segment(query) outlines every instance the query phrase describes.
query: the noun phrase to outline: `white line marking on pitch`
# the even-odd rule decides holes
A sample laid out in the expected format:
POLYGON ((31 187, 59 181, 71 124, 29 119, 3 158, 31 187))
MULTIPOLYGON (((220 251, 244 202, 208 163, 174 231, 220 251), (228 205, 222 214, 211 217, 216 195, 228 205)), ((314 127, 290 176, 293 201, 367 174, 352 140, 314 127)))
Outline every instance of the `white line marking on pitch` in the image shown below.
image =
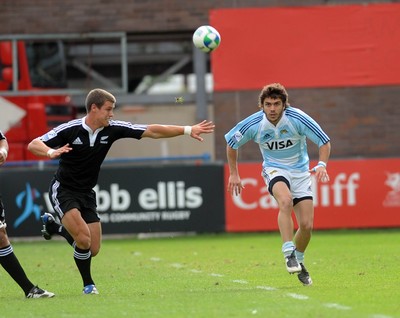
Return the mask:
POLYGON ((310 298, 308 296, 294 293, 287 293, 288 296, 295 299, 302 300, 306 300, 310 298))
POLYGON ((223 277, 224 275, 216 273, 211 273, 210 276, 217 277, 223 277))
POLYGON ((269 291, 273 291, 277 290, 277 288, 268 286, 256 286, 257 289, 260 289, 269 291))
POLYGON ((340 310, 349 310, 353 309, 351 307, 338 304, 334 303, 325 303, 324 306, 328 308, 332 308, 340 310))
POLYGON ((248 281, 244 280, 232 280, 232 282, 242 284, 248 284, 248 281))
MULTIPOLYGON (((336 303, 324 303, 323 306, 334 309, 341 310, 352 310, 352 307, 348 306, 341 305, 336 303)), ((310 298, 308 296, 294 293, 287 293, 286 295, 292 298, 300 300, 306 300, 310 298)), ((256 288, 268 291, 275 291, 279 289, 274 287, 268 286, 256 286, 256 288)), ((379 314, 374 314, 369 316, 372 318, 394 318, 390 316, 379 314)), ((171 263, 170 265, 175 268, 179 269, 180 268, 185 267, 185 265, 178 263, 171 263)), ((231 282, 242 284, 249 284, 249 282, 245 280, 236 279, 231 282)), ((157 257, 151 257, 150 260, 156 262, 162 261, 162 259, 157 257)), ((216 273, 211 273, 210 276, 219 277, 224 277, 224 275, 216 273)), ((202 273, 203 271, 195 269, 191 269, 190 272, 197 273, 202 273)), ((134 252, 133 255, 136 256, 140 256, 143 254, 140 252, 134 252)), ((251 314, 257 314, 257 310, 253 310, 251 314)))

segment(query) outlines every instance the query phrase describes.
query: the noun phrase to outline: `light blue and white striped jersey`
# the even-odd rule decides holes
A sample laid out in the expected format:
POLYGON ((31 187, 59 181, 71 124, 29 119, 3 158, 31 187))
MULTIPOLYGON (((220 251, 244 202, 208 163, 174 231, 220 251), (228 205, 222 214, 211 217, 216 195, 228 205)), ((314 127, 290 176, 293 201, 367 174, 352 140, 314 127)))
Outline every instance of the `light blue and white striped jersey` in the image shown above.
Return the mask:
POLYGON ((274 167, 296 172, 303 172, 309 170, 309 158, 307 148, 306 138, 308 138, 319 147, 330 141, 329 137, 325 133, 314 119, 299 109, 290 106, 285 109, 282 117, 276 126, 268 121, 263 111, 260 111, 251 115, 240 122, 224 136, 227 142, 232 149, 237 149, 246 143, 251 140, 259 144, 263 159, 263 167, 274 167))

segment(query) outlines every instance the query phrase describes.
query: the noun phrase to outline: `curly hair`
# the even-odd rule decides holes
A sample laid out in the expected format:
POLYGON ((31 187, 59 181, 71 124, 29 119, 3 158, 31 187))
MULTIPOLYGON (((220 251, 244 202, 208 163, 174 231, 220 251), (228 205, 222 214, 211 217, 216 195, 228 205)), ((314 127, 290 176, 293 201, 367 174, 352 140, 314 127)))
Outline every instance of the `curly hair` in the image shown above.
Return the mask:
POLYGON ((262 107, 263 103, 266 98, 279 99, 283 102, 284 107, 290 106, 288 94, 284 86, 279 83, 273 83, 263 87, 259 96, 259 107, 262 107))

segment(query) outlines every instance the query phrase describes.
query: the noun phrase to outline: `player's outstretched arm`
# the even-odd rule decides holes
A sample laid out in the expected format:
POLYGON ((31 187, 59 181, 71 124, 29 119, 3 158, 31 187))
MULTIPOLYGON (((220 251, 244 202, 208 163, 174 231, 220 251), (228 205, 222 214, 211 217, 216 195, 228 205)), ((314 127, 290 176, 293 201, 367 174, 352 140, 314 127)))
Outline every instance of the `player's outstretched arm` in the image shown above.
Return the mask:
POLYGON ((199 136, 202 134, 208 133, 212 133, 214 130, 215 126, 211 121, 207 121, 205 120, 195 125, 191 126, 190 136, 195 139, 200 140, 198 141, 203 141, 203 138, 199 136))
POLYGON ((41 156, 50 158, 51 159, 55 159, 59 157, 64 153, 66 153, 72 150, 72 148, 67 144, 61 147, 56 149, 50 148, 42 141, 40 139, 36 138, 30 142, 28 146, 28 150, 32 153, 37 156, 41 156))
POLYGON ((184 134, 189 135, 196 140, 203 141, 203 138, 199 135, 207 133, 211 133, 214 131, 215 125, 210 121, 205 120, 201 122, 192 126, 186 126, 166 125, 154 124, 148 125, 146 130, 142 135, 142 137, 146 137, 155 139, 162 138, 169 138, 179 136, 184 134))

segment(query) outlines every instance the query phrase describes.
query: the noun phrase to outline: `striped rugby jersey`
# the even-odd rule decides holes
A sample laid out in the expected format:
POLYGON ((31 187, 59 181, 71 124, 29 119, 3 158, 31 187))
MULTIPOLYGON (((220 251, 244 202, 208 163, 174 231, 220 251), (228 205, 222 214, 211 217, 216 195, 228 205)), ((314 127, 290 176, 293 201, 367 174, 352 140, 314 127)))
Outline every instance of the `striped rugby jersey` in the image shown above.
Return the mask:
POLYGON ((59 167, 55 174, 55 178, 66 188, 77 191, 86 191, 92 189, 97 183, 100 168, 112 144, 117 140, 123 138, 131 138, 140 139, 148 125, 143 125, 133 124, 129 122, 114 120, 109 120, 109 126, 101 128, 93 132, 85 123, 85 118, 72 120, 56 127, 39 138, 48 146, 52 148, 58 148, 67 144, 74 149, 67 153, 62 154, 59 160, 59 167))
POLYGON ((276 126, 268 121, 263 111, 259 111, 251 115, 240 122, 224 136, 227 142, 232 149, 237 149, 246 143, 251 140, 259 144, 263 159, 263 167, 273 167, 280 168, 295 172, 303 172, 309 170, 309 158, 307 148, 306 138, 308 138, 319 147, 331 140, 317 123, 314 119, 299 109, 290 106, 285 109, 282 117, 276 126))

